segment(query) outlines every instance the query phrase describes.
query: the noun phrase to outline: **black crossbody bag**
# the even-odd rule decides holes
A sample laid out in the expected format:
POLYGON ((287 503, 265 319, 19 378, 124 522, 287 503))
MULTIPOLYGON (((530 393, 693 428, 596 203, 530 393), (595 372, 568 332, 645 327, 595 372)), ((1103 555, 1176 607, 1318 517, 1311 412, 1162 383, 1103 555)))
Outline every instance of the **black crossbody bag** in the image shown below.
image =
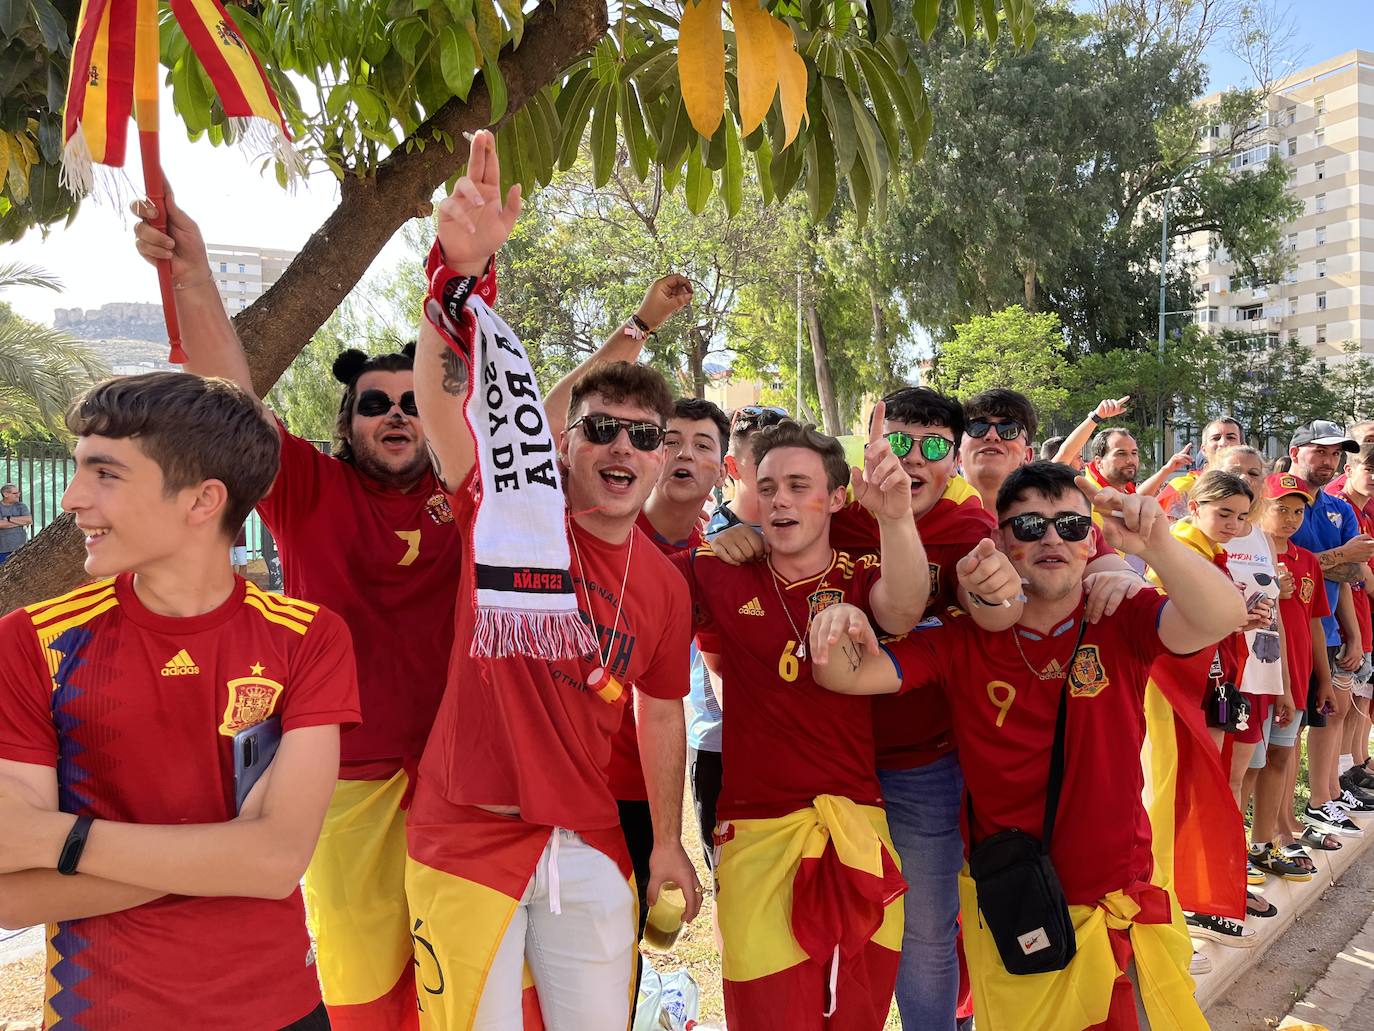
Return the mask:
POLYGON ((1065 896, 1049 855, 1063 779, 1067 714, 1068 680, 1086 629, 1084 616, 1061 686, 1047 787, 1042 841, 1018 828, 1001 831, 977 843, 973 841, 973 803, 970 795, 968 801, 970 852, 969 863, 982 922, 990 929, 1005 968, 1010 974, 1027 975, 1063 970, 1076 953, 1076 937, 1065 896))

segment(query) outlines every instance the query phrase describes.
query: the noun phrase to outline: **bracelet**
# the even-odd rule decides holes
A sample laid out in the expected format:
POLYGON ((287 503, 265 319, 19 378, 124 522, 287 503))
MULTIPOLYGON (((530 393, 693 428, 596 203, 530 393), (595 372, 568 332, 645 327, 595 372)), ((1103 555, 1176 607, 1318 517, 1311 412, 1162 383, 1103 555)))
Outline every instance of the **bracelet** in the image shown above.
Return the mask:
POLYGON ((656 342, 658 338, 655 330, 650 327, 636 312, 630 316, 630 322, 635 328, 636 332, 630 332, 627 328, 627 333, 637 339, 643 339, 646 337, 652 337, 656 342))
POLYGON ((69 832, 61 850, 57 864, 57 873, 69 876, 75 874, 86 844, 88 833, 94 818, 88 815, 79 815, 69 832))
POLYGON ((1091 413, 1089 417, 1094 424, 1100 424, 1103 420, 1101 416, 1099 416, 1095 411, 1091 413))

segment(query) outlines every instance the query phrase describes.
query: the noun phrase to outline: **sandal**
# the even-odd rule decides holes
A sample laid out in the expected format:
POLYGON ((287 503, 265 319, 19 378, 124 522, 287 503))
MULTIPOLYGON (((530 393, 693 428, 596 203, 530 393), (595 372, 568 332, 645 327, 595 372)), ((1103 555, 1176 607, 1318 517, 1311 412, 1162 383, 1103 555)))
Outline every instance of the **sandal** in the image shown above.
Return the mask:
POLYGON ((1311 856, 1302 845, 1293 843, 1279 847, 1282 854, 1307 869, 1315 872, 1316 866, 1311 856))
POLYGON ((1246 910, 1248 915, 1263 918, 1271 918, 1278 915, 1278 908, 1261 897, 1247 891, 1246 896, 1246 910))
POLYGON ((1333 835, 1325 833, 1309 826, 1301 835, 1299 843, 1307 847, 1314 848, 1324 851, 1339 851, 1344 845, 1333 835))

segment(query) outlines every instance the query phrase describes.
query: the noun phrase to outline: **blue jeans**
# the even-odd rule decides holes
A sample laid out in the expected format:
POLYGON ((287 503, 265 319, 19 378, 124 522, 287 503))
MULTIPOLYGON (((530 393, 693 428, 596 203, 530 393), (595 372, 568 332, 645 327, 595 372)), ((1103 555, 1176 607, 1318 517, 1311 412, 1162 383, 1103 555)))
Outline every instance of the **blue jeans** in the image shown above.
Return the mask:
POLYGON ((959 981, 956 940, 959 905, 957 879, 964 860, 960 823, 963 779, 956 755, 950 755, 915 770, 878 770, 891 835, 900 857, 908 889, 904 898, 905 926, 896 990, 896 997, 904 1031, 954 1031, 959 981))

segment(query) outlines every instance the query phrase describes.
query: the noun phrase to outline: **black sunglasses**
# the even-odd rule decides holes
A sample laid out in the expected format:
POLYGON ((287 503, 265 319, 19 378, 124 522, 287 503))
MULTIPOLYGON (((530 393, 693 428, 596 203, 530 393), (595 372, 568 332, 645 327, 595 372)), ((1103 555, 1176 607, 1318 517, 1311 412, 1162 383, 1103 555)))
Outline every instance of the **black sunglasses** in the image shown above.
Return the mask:
POLYGON ((405 391, 398 400, 394 400, 383 390, 374 388, 363 391, 358 397, 355 412, 359 415, 369 417, 383 416, 389 414, 393 406, 398 406, 405 415, 413 417, 417 416, 418 412, 413 391, 405 391))
POLYGON ((983 418, 966 422, 965 431, 967 436, 977 439, 983 439, 990 430, 995 430, 998 436, 1005 441, 1013 441, 1024 432, 1024 427, 1019 421, 1011 420, 999 423, 993 423, 983 418))
POLYGON ((922 457, 931 462, 943 460, 953 449, 953 442, 948 438, 935 434, 926 435, 916 438, 902 431, 893 431, 884 435, 895 457, 902 458, 909 454, 918 443, 922 457))
POLYGON ((623 429, 627 432, 630 443, 635 449, 645 452, 655 451, 662 445, 666 429, 654 423, 621 419, 609 415, 588 413, 567 426, 568 431, 581 425, 584 434, 591 444, 606 445, 612 443, 623 429))
POLYGON ((1093 522, 1091 516, 1074 513, 1062 513, 1050 518, 1036 513, 1022 513, 1002 521, 998 526, 1005 527, 1010 526, 1014 537, 1021 542, 1033 542, 1041 540, 1046 534, 1050 525, 1053 525, 1059 537, 1066 542, 1080 542, 1087 538, 1092 528, 1093 522))
POLYGON ((731 428, 732 432, 747 429, 762 429, 779 423, 789 417, 787 411, 779 407, 769 406, 756 406, 751 405, 738 407, 732 415, 731 428))

